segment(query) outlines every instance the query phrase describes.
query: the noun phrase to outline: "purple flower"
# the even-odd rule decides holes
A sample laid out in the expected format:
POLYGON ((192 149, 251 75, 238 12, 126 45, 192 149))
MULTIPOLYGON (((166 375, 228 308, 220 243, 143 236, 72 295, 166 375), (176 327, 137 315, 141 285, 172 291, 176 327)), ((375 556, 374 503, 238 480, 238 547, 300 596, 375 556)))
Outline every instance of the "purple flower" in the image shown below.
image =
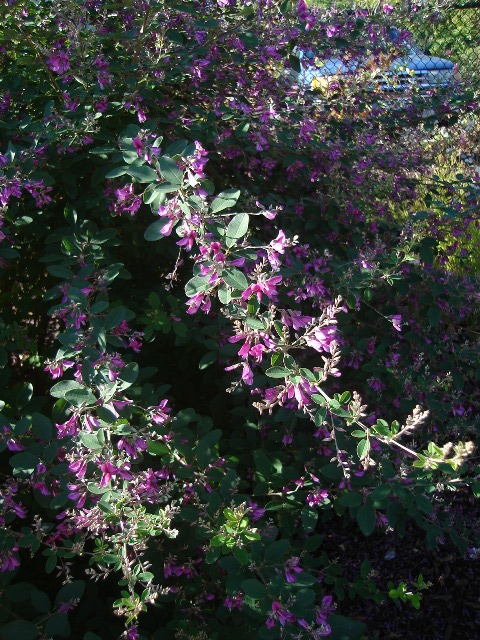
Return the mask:
POLYGON ((400 332, 401 330, 402 316, 399 314, 391 316, 391 319, 394 329, 400 332))
MULTIPOLYGON (((326 624, 328 615, 335 610, 335 605, 331 605, 333 600, 332 596, 325 596, 322 600, 321 607, 316 609, 316 617, 315 621, 317 625, 328 626, 326 624)), ((326 632, 324 635, 328 635, 326 632)))
POLYGON ((319 352, 323 351, 330 352, 331 350, 331 343, 335 341, 336 337, 336 330, 335 326, 326 326, 328 327, 316 328, 313 333, 305 337, 305 342, 310 346, 319 352))
POLYGON ((394 8, 392 5, 386 3, 386 4, 383 5, 383 12, 387 15, 391 14, 393 12, 394 8))
POLYGON ((7 447, 10 451, 14 451, 17 452, 25 450, 25 447, 20 443, 16 441, 12 438, 11 438, 7 440, 7 447))
POLYGON ((60 360, 56 361, 47 361, 44 371, 50 372, 52 379, 57 379, 61 377, 66 369, 73 367, 75 363, 73 361, 65 360, 60 360))
POLYGON ((340 25, 331 25, 327 27, 326 32, 327 37, 332 38, 340 35, 341 33, 341 29, 340 25))
POLYGON ((252 519, 255 522, 262 518, 266 511, 266 509, 264 508, 258 507, 258 504, 253 502, 249 502, 249 508, 252 519))
POLYGON ((306 22, 309 16, 309 13, 307 4, 305 0, 299 0, 297 7, 298 15, 300 21, 302 22, 306 22))
POLYGON ((292 623, 296 621, 296 617, 292 614, 286 609, 282 607, 281 603, 275 600, 272 604, 272 612, 266 621, 267 628, 273 628, 275 625, 275 621, 279 622, 281 626, 285 626, 286 623, 292 623))
POLYGON ((5 551, 0 554, 0 572, 6 572, 13 571, 16 567, 20 566, 20 561, 17 553, 18 547, 16 544, 11 551, 5 551))
POLYGON ((126 640, 138 640, 138 625, 135 624, 127 629, 126 628, 125 636, 124 636, 126 640))
POLYGON ((308 495, 306 499, 306 502, 308 506, 312 507, 325 502, 328 497, 328 491, 324 489, 318 489, 308 495))
POLYGON ((296 574, 304 572, 298 565, 300 558, 298 557, 293 557, 285 562, 284 567, 286 581, 289 583, 293 583, 297 581, 296 574))
POLYGON ((243 592, 239 592, 236 594, 231 596, 227 596, 223 602, 223 606, 227 608, 230 612, 234 609, 241 610, 243 605, 243 592))
POLYGON ((61 74, 65 73, 70 67, 68 55, 65 51, 60 50, 55 52, 52 52, 50 56, 47 60, 47 64, 50 69, 56 73, 61 74))
POLYGON ((150 407, 149 410, 150 420, 158 425, 162 425, 166 423, 169 419, 168 413, 171 413, 171 408, 167 407, 168 401, 167 399, 163 399, 158 405, 150 407))

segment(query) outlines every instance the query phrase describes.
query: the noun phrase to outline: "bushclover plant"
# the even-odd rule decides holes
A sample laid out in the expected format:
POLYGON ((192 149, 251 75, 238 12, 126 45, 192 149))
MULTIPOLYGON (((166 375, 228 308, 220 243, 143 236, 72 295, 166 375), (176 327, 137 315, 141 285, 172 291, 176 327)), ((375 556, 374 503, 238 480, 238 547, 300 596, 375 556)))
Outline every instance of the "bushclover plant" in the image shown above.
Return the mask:
MULTIPOLYGON (((336 55, 388 65, 408 33, 393 45, 388 38, 390 8, 382 14, 313 9, 305 2, 262 0, 130 0, 120 5, 106 0, 10 0, 1 7, 0 138, 0 382, 1 386, 0 637, 5 640, 57 637, 190 638, 300 638, 341 637, 346 625, 359 636, 366 626, 335 613, 345 595, 344 580, 321 545, 342 521, 354 524, 366 536, 386 530, 403 535, 408 522, 423 530, 431 548, 448 535, 463 552, 475 547, 472 533, 447 508, 460 488, 479 494, 478 470, 472 462, 478 418, 477 280, 444 272, 435 257, 448 216, 434 229, 399 223, 391 209, 415 206, 418 183, 429 175, 428 158, 407 134, 430 135, 423 127, 424 98, 411 91, 406 109, 396 109, 379 94, 368 67, 316 93, 295 83, 295 71, 336 55), (315 61, 297 54, 314 49, 315 61)), ((356 586, 359 597, 419 603, 425 582, 395 584, 371 580, 367 559, 356 586)), ((478 202, 478 185, 470 184, 468 203, 458 205, 471 225, 478 202)), ((477 105, 456 86, 457 107, 473 114, 477 105)), ((430 97, 433 113, 445 114, 448 96, 440 92, 430 97)))

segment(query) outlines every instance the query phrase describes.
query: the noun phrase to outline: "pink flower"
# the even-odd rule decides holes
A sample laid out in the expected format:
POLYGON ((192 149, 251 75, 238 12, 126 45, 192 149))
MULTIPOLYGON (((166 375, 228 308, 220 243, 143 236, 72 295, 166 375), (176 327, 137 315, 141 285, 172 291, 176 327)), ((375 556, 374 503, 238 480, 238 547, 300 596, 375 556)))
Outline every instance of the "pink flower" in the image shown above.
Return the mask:
POLYGON ((109 462, 106 462, 100 465, 100 470, 102 471, 102 475, 100 480, 99 487, 102 488, 108 486, 111 480, 117 473, 117 468, 109 462))
POLYGON ((260 279, 255 283, 247 287, 247 288, 242 294, 242 301, 247 301, 254 293, 260 303, 261 302, 262 294, 266 295, 270 299, 274 301, 277 299, 277 292, 275 287, 281 282, 283 276, 279 275, 278 276, 274 276, 264 281, 260 279))
POLYGON ((383 12, 387 15, 391 14, 393 12, 394 8, 392 5, 386 3, 386 4, 383 5, 383 12))
POLYGON ((242 379, 247 385, 251 386, 253 383, 253 373, 251 369, 248 364, 245 363, 243 366, 242 375, 242 379))
POLYGON ((185 247, 185 251, 190 252, 193 247, 195 240, 197 236, 197 232, 193 229, 189 229, 185 224, 185 229, 184 234, 181 240, 176 243, 176 245, 185 247))
POLYGON ((297 330, 301 328, 305 328, 312 320, 312 316, 302 316, 300 311, 292 310, 282 310, 281 314, 283 323, 288 326, 293 326, 293 330, 297 330))

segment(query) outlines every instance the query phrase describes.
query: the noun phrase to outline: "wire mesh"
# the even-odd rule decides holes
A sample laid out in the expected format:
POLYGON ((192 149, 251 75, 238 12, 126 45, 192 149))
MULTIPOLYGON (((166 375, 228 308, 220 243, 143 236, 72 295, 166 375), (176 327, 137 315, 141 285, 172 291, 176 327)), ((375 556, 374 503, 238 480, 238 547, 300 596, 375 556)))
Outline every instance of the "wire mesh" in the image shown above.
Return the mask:
POLYGON ((426 54, 449 59, 455 63, 455 78, 461 80, 464 86, 479 90, 480 86, 480 2, 464 1, 432 6, 424 5, 416 7, 409 11, 406 27, 410 30, 415 41, 426 54))

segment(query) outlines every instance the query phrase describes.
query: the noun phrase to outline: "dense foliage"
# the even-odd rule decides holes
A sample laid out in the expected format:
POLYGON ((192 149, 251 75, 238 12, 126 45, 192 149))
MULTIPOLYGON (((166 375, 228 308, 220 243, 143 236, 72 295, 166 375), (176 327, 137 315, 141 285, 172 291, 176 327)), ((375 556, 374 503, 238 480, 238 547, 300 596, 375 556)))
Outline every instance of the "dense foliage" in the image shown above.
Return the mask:
POLYGON ((1 474, 0 529, 1 640, 27 640, 39 637, 124 638, 281 638, 360 637, 366 626, 341 616, 343 598, 397 599, 418 608, 426 585, 419 572, 397 585, 373 578, 366 558, 355 582, 343 578, 341 562, 323 550, 325 538, 346 527, 357 527, 364 535, 418 528, 431 548, 448 537, 464 553, 474 553, 476 533, 453 504, 459 491, 480 492, 472 457, 478 425, 478 283, 474 275, 459 276, 441 269, 452 249, 444 241, 454 233, 461 240, 477 221, 479 190, 475 181, 440 182, 431 176, 425 141, 438 120, 451 125, 464 110, 476 113, 472 94, 432 92, 427 101, 413 91, 398 101, 382 94, 374 76, 399 54, 408 32, 390 42, 391 7, 373 18, 365 11, 310 10, 306 3, 243 0, 139 1, 12 0, 2 7, 0 94, 0 297, 1 474), (298 81, 298 71, 334 55, 359 59, 359 70, 313 92, 298 81), (314 49, 316 61, 300 54, 314 49), (420 191, 426 208, 417 211, 420 191))

